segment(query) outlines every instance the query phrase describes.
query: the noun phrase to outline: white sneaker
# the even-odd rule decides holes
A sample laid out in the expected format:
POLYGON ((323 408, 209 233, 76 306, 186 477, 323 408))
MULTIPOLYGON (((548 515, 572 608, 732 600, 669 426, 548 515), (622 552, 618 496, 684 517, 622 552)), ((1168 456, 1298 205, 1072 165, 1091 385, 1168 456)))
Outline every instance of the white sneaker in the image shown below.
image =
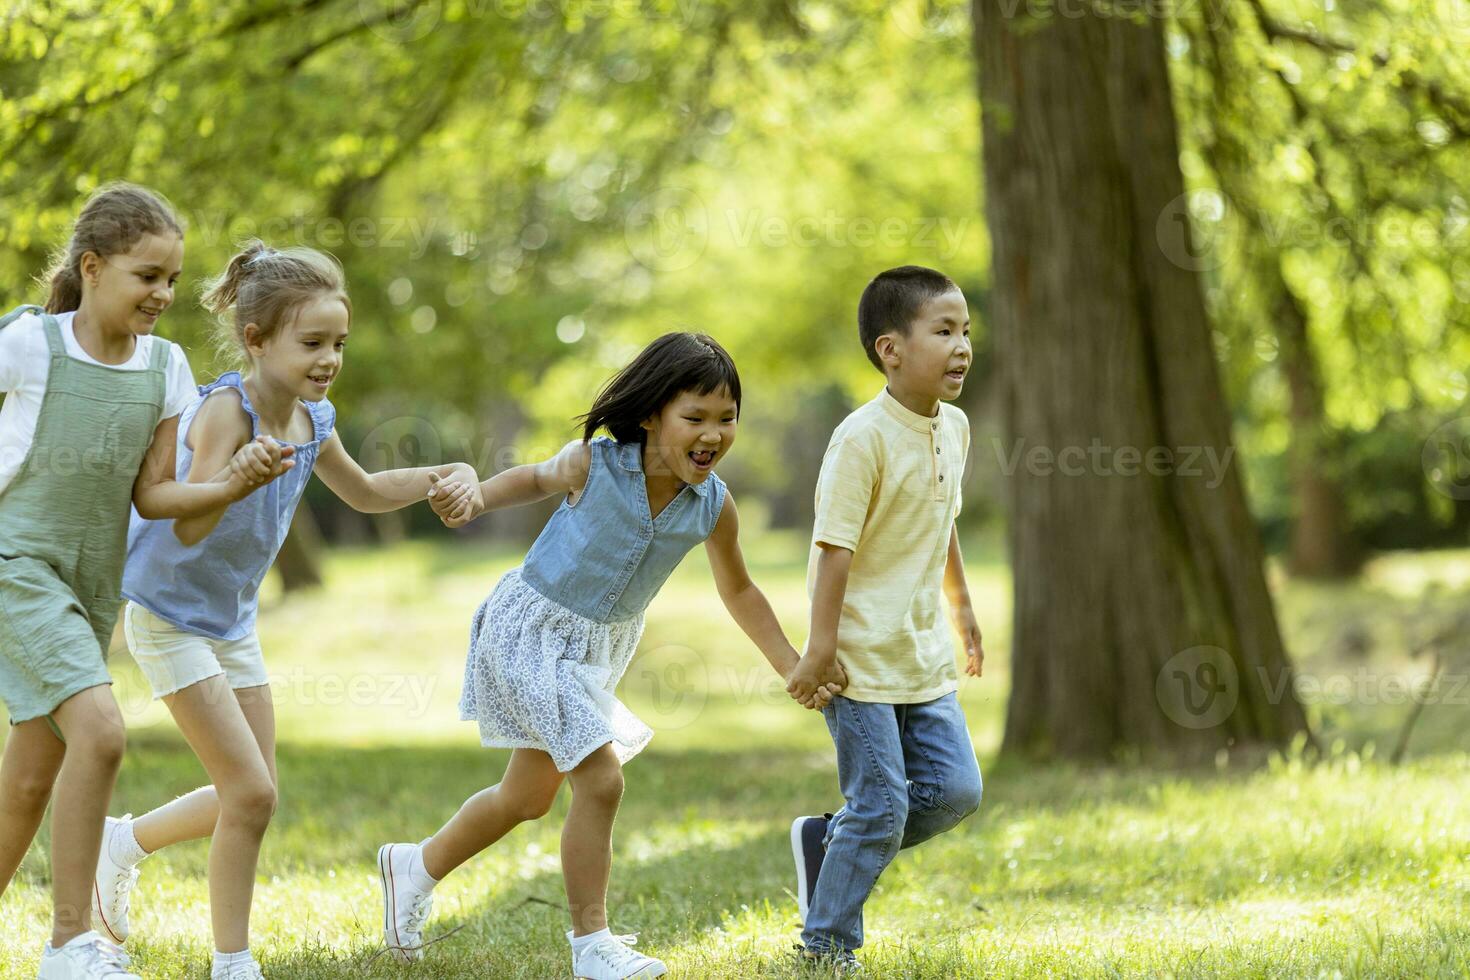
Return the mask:
POLYGON ((240 964, 228 969, 220 969, 216 968, 212 970, 211 980, 264 980, 263 974, 260 967, 256 961, 252 960, 244 964, 240 964))
POLYGON ((410 843, 383 844, 378 853, 378 864, 384 904, 384 938, 388 949, 393 956, 403 962, 412 962, 423 958, 423 944, 422 931, 432 908, 432 891, 421 890, 414 884, 410 871, 413 857, 421 845, 410 843))
MULTIPOLYGON (((611 935, 574 955, 573 973, 576 980, 625 980, 662 977, 668 972, 665 964, 654 958, 639 953, 631 948, 636 942, 636 935, 611 935)), ((572 939, 573 933, 568 932, 568 939, 572 939)))
POLYGON ((130 895, 140 876, 140 871, 136 866, 131 868, 118 864, 112 859, 110 843, 114 834, 130 819, 129 815, 121 819, 107 817, 94 881, 93 912, 104 934, 116 944, 123 944, 129 936, 128 918, 130 895))
POLYGON ((131 959, 120 949, 92 931, 76 937, 57 950, 53 950, 48 941, 44 949, 37 980, 142 980, 128 969, 131 959))

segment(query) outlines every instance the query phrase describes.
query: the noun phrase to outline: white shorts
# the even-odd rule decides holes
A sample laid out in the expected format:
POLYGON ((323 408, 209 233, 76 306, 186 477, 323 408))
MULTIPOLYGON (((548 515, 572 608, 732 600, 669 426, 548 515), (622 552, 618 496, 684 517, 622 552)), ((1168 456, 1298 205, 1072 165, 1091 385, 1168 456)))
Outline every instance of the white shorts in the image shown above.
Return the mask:
POLYGON ((223 673, 230 687, 235 690, 267 685, 269 681, 257 635, 253 632, 244 638, 232 641, 220 640, 184 631, 133 602, 128 602, 124 614, 124 634, 129 651, 144 674, 156 700, 223 673))

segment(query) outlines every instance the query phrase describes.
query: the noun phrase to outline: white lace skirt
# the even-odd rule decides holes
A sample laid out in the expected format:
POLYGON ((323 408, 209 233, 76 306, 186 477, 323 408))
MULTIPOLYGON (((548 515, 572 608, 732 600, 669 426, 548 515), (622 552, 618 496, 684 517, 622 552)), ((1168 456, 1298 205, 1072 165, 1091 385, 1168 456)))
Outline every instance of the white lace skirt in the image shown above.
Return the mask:
POLYGON ((477 722, 484 747, 535 748, 549 753, 559 771, 568 772, 598 747, 611 742, 620 762, 625 762, 647 746, 653 732, 613 694, 638 645, 644 626, 642 614, 629 620, 603 624, 588 619, 548 599, 523 582, 519 566, 506 573, 473 617, 460 711, 462 720, 477 722))

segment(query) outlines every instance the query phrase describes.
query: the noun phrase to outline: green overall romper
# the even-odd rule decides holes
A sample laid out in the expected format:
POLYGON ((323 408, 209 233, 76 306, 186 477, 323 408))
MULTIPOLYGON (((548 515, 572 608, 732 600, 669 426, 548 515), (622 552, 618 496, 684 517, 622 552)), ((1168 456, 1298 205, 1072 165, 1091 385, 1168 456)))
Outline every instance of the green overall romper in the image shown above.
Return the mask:
POLYGON ((164 409, 170 344, 141 336, 136 342, 153 344, 149 366, 141 372, 78 361, 67 354, 58 321, 35 307, 23 307, 0 319, 0 329, 23 313, 41 314, 50 354, 47 384, 32 445, 18 474, 0 494, 0 692, 13 724, 48 716, 63 702, 87 688, 112 683, 104 661, 122 601, 120 594, 133 485, 164 409))

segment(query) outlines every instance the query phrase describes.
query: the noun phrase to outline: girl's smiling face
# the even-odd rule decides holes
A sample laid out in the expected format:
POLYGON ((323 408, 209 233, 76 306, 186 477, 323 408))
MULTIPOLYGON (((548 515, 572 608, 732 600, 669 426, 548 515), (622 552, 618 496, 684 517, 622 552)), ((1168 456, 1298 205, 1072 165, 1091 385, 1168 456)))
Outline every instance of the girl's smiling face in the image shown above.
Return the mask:
POLYGON ((89 251, 80 261, 84 287, 83 304, 96 323, 109 332, 149 336, 164 311, 172 305, 177 281, 181 272, 184 251, 182 238, 172 232, 161 234, 146 233, 129 251, 103 257, 89 251))
POLYGON ((324 400, 332 382, 341 370, 347 337, 350 329, 350 317, 344 304, 337 295, 324 295, 301 306, 291 320, 263 342, 256 340, 259 330, 254 323, 246 325, 246 345, 259 373, 269 377, 273 385, 291 392, 295 397, 314 402, 324 400))
POLYGON ((648 434, 644 456, 645 472, 671 475, 688 484, 698 484, 707 479, 717 461, 727 453, 735 440, 738 417, 736 402, 729 392, 722 388, 706 394, 686 390, 670 400, 659 413, 641 424, 648 434))

